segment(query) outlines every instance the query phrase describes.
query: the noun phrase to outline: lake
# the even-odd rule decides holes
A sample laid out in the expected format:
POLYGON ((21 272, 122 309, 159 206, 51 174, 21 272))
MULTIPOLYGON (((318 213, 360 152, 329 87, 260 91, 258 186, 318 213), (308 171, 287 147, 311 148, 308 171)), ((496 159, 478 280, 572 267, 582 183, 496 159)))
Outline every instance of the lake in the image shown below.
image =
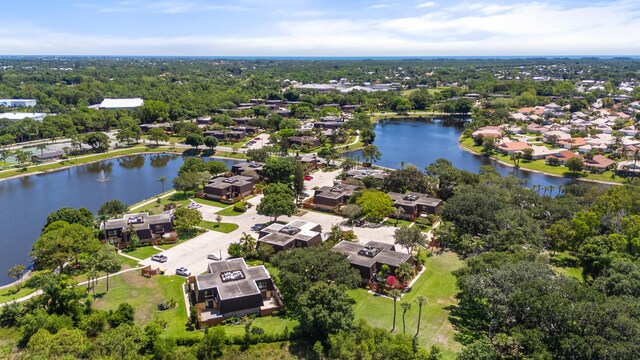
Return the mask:
MULTIPOLYGON (((38 237, 49 213, 63 207, 85 207, 94 212, 106 201, 116 199, 128 204, 134 204, 162 192, 162 184, 156 180, 163 176, 167 178, 164 189, 171 189, 171 183, 183 161, 182 156, 166 154, 146 154, 127 156, 74 167, 44 174, 23 177, 0 182, 0 221, 2 232, 0 239, 0 246, 3 250, 0 254, 0 285, 13 281, 6 274, 14 264, 30 265, 30 253, 32 245, 38 237), (111 178, 105 182, 97 181, 101 176, 111 178)), ((223 162, 230 168, 237 160, 215 159, 223 162)))
MULTIPOLYGON (((526 171, 503 165, 496 161, 483 156, 473 154, 463 150, 459 147, 458 138, 462 134, 464 121, 455 119, 445 120, 435 119, 399 120, 390 119, 377 122, 374 129, 376 136, 374 143, 382 154, 381 159, 374 164, 397 169, 401 167, 401 163, 412 164, 423 170, 427 166, 439 158, 444 158, 452 162, 454 167, 477 173, 482 165, 492 165, 501 174, 506 176, 511 174, 527 180, 527 186, 538 185, 546 186, 551 185, 557 186, 572 183, 571 179, 550 176, 526 171)), ((361 156, 361 152, 357 150, 347 154, 351 157, 361 156)))

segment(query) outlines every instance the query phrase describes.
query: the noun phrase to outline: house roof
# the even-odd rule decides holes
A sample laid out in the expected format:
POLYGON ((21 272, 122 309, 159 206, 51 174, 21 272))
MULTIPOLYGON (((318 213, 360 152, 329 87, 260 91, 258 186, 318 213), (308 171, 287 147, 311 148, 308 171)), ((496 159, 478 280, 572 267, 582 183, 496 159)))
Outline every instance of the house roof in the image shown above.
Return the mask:
POLYGON ((592 156, 594 157, 590 160, 585 158, 585 165, 588 167, 602 168, 606 168, 614 164, 615 163, 613 160, 609 159, 602 155, 597 154, 599 155, 592 156))
POLYGON ((223 261, 211 262, 208 267, 208 273, 196 276, 196 282, 199 290, 210 289, 217 288, 218 294, 221 300, 238 298, 261 293, 255 281, 263 280, 267 280, 271 278, 269 273, 263 265, 248 267, 243 258, 238 259, 231 259, 223 261))
POLYGON ((209 188, 224 189, 231 186, 238 186, 253 185, 254 182, 252 177, 244 176, 240 175, 236 175, 231 177, 218 177, 210 180, 209 184, 204 187, 209 188))
POLYGON ((274 223, 265 228, 260 231, 260 237, 258 241, 270 244, 272 245, 283 246, 295 240, 308 241, 321 234, 321 227, 316 223, 300 220, 294 220, 285 225, 277 223, 274 223))
POLYGON ((376 263, 384 264, 395 267, 398 267, 409 260, 410 256, 409 254, 395 251, 395 247, 391 244, 373 241, 368 242, 364 245, 357 243, 344 240, 334 246, 332 250, 343 254, 347 256, 347 260, 352 264, 366 267, 370 267, 376 263))
POLYGON ((100 225, 100 230, 121 229, 126 229, 130 224, 136 230, 146 229, 150 225, 168 223, 172 223, 171 214, 165 213, 154 215, 148 215, 150 214, 145 212, 143 213, 135 213, 125 214, 122 218, 110 219, 100 225))
POLYGON ((36 153, 31 156, 34 157, 35 157, 39 159, 46 159, 58 157, 63 155, 64 153, 63 151, 59 150, 55 151, 54 151, 43 153, 36 153))
POLYGON ((576 154, 569 150, 563 150, 561 151, 560 151, 556 154, 550 155, 546 158, 553 157, 560 159, 567 160, 571 158, 579 158, 580 156, 576 154))
POLYGON ((144 105, 144 100, 141 98, 133 98, 115 99, 105 98, 98 107, 102 109, 107 109, 134 108, 139 107, 144 105))
POLYGON ((509 142, 504 142, 499 145, 499 148, 508 151, 521 151, 530 148, 530 145, 524 142, 516 141, 513 141, 509 142))
POLYGON ((351 196, 355 192, 361 188, 355 185, 343 184, 333 186, 324 186, 315 190, 315 197, 319 197, 336 199, 345 196, 351 196))
POLYGON ((415 192, 410 192, 406 194, 402 194, 393 192, 389 192, 388 194, 393 201, 395 205, 405 205, 412 206, 419 205, 430 206, 435 207, 442 203, 441 199, 430 197, 429 195, 415 192))

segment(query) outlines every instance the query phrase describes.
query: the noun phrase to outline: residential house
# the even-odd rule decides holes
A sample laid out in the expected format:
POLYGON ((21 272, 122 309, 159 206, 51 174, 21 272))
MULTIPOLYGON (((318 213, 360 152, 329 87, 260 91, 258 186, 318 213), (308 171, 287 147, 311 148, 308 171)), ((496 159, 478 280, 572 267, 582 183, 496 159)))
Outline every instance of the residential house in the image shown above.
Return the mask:
POLYGON ((258 243, 262 243, 270 245, 277 251, 282 251, 298 247, 308 247, 318 245, 322 243, 322 230, 320 225, 315 223, 309 222, 302 220, 294 220, 285 225, 277 223, 274 223, 261 230, 259 234, 258 243))
POLYGON ((567 160, 571 159, 572 158, 580 158, 580 156, 569 150, 563 150, 559 152, 559 153, 547 156, 546 159, 547 161, 552 158, 555 158, 559 160, 562 165, 565 165, 567 160))
POLYGON ((235 175, 230 177, 218 177, 210 180, 208 185, 204 186, 204 193, 207 198, 227 203, 233 203, 253 194, 255 182, 253 178, 251 177, 239 175, 235 175))
POLYGON ((610 159, 598 154, 599 155, 594 155, 592 159, 584 159, 585 168, 590 171, 599 173, 603 172, 607 170, 613 166, 615 162, 610 159))
POLYGON ((532 147, 525 142, 515 141, 505 141, 498 144, 497 151, 502 153, 506 155, 510 155, 516 153, 524 151, 525 149, 529 149, 532 147))
POLYGON ((252 162, 243 162, 237 163, 233 165, 231 170, 234 175, 242 175, 245 171, 252 170, 250 171, 255 171, 257 174, 262 176, 262 171, 264 164, 265 163, 250 161, 252 162))
POLYGON ((189 277, 188 284, 190 299, 197 312, 199 322, 204 325, 217 325, 227 318, 254 315, 267 316, 283 307, 283 301, 268 271, 263 265, 257 266, 248 266, 243 258, 212 262, 208 266, 208 273, 189 277))
POLYGON ((583 138, 577 137, 579 138, 575 138, 561 139, 557 141, 557 145, 564 149, 571 150, 575 148, 578 148, 587 144, 584 138, 583 138))
POLYGON ((370 241, 364 245, 354 242, 343 240, 332 248, 333 251, 346 255, 347 259, 353 268, 357 269, 363 279, 368 282, 374 280, 378 272, 380 272, 383 265, 388 266, 391 273, 394 274, 397 268, 404 263, 414 264, 412 257, 407 253, 396 251, 393 244, 374 241, 370 241))
POLYGON ((38 163, 60 159, 64 154, 64 152, 60 150, 56 150, 58 151, 53 151, 40 153, 36 153, 31 156, 31 161, 34 163, 38 163))
POLYGON ((167 213, 152 215, 146 213, 140 213, 126 214, 121 218, 111 219, 101 222, 99 238, 109 243, 123 249, 128 243, 132 234, 136 234, 142 244, 150 244, 154 245, 164 238, 166 239, 175 237, 173 222, 171 215, 167 213))
POLYGON ((341 184, 333 186, 324 186, 315 190, 313 202, 315 208, 319 210, 332 211, 345 203, 354 193, 360 189, 360 187, 355 185, 341 184))
POLYGON ((486 126, 484 127, 478 128, 477 130, 472 133, 472 137, 478 139, 476 138, 485 137, 493 137, 497 139, 498 138, 502 137, 503 133, 503 129, 499 126, 486 126))
POLYGON ((402 208, 404 211, 403 217, 413 220, 421 216, 426 216, 430 214, 438 214, 443 204, 442 200, 428 195, 414 192, 410 192, 406 194, 402 194, 393 192, 388 193, 397 208, 402 208))
POLYGON ((320 158, 315 154, 310 154, 306 155, 300 156, 298 160, 300 161, 304 168, 306 172, 310 172, 314 170, 318 169, 327 165, 327 161, 324 159, 320 158))
POLYGON ((366 177, 373 177, 379 180, 382 180, 389 175, 386 171, 373 169, 353 169, 346 172, 347 177, 356 179, 361 180, 366 177))
POLYGON ((632 160, 623 161, 619 162, 616 169, 616 173, 621 176, 630 176, 635 177, 640 175, 640 162, 632 160))
POLYGON ((321 146, 321 142, 320 141, 317 137, 313 136, 290 136, 292 137, 288 137, 288 139, 290 146, 296 145, 299 146, 306 146, 310 148, 321 146))

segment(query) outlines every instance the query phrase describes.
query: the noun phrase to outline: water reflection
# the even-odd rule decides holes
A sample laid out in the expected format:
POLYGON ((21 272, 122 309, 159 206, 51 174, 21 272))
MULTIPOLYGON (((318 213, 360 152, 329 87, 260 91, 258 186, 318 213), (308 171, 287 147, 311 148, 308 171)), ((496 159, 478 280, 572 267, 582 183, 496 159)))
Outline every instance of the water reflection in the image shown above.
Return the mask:
POLYGON ((155 168, 160 168, 166 166, 166 165, 169 161, 174 160, 179 157, 179 155, 173 154, 157 154, 153 155, 150 155, 150 165, 155 168))
POLYGON ((145 156, 141 155, 132 155, 134 156, 130 156, 122 157, 117 159, 120 166, 126 169, 139 169, 143 167, 145 163, 145 156))

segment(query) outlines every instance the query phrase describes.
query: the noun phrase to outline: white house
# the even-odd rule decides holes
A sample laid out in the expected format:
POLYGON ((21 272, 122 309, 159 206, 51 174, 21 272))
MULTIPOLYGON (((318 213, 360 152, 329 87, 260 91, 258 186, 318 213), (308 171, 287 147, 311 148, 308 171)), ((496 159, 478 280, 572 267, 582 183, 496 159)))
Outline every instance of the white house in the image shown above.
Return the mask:
POLYGON ((26 118, 30 118, 35 120, 37 121, 41 121, 49 114, 43 113, 25 113, 9 112, 7 113, 0 113, 0 119, 7 119, 17 121, 17 120, 21 120, 26 118))

